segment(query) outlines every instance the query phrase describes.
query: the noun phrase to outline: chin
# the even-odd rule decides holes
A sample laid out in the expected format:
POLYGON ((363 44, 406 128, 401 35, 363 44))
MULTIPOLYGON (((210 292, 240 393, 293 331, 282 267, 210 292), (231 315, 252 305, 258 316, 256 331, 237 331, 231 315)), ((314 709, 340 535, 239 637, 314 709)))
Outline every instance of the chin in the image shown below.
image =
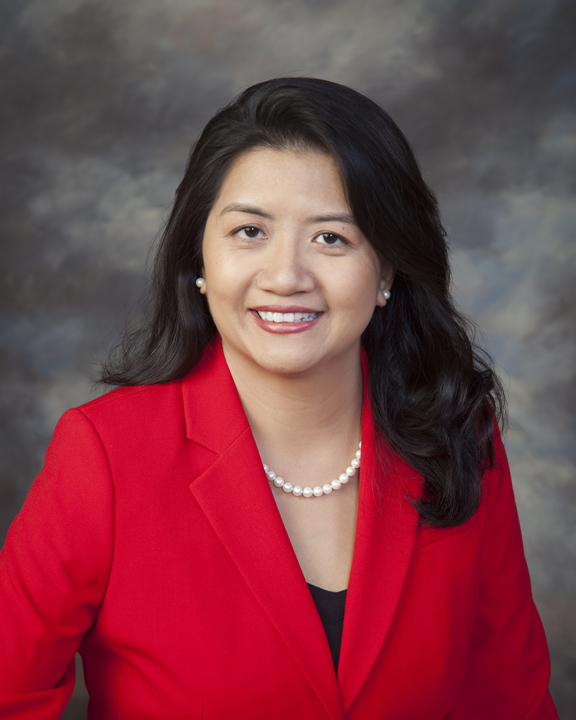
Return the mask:
POLYGON ((264 358, 252 358, 264 372, 285 376, 293 376, 302 374, 310 371, 317 367, 320 363, 317 358, 305 358, 301 356, 292 357, 268 355, 264 358))

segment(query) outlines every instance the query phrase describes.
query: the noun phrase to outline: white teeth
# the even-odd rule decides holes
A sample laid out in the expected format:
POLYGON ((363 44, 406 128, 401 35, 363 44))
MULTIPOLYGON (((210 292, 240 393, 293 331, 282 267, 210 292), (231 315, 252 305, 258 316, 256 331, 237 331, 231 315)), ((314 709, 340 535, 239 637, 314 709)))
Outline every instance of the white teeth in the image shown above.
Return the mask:
POLYGON ((257 311, 259 316, 261 319, 269 322, 280 323, 284 322, 289 323, 305 321, 310 321, 316 318, 319 313, 286 313, 262 311, 257 311))

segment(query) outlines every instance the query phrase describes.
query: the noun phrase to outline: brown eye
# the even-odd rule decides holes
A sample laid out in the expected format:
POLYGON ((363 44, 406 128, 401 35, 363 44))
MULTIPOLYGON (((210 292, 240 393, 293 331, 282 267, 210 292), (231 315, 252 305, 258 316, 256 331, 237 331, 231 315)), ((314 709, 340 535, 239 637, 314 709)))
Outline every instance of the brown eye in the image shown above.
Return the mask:
POLYGON ((255 239, 259 239, 264 237, 263 231, 259 228, 255 226, 244 226, 234 231, 234 235, 242 239, 250 240, 255 239))
POLYGON ((326 232, 328 233, 323 233, 317 236, 317 241, 321 244, 327 245, 346 244, 346 241, 339 235, 334 233, 326 232))
POLYGON ((249 226, 242 228, 241 232, 243 232, 246 237, 250 239, 253 239, 257 237, 260 232, 260 229, 256 227, 252 226, 249 226))

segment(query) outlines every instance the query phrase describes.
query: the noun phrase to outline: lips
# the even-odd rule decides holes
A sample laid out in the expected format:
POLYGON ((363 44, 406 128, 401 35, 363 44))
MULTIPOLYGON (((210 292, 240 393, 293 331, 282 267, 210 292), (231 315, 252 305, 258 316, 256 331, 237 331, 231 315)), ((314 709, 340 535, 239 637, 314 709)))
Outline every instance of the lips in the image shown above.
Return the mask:
POLYGON ((296 306, 283 307, 279 306, 261 306, 263 307, 252 308, 251 313, 259 327, 269 332, 282 334, 302 332, 307 330, 314 326, 318 320, 323 314, 323 312, 304 307, 296 306))

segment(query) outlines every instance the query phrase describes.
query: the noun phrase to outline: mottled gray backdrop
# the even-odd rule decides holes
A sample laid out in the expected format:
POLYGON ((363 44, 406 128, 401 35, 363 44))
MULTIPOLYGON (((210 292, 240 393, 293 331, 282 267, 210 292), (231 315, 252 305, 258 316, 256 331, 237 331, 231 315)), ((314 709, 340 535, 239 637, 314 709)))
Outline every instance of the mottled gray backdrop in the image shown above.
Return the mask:
MULTIPOLYGON (((416 148, 430 184, 436 190, 454 248, 455 291, 462 307, 479 322, 509 391, 511 423, 507 441, 535 596, 546 628, 553 659, 552 688, 562 719, 576 718, 575 364, 576 229, 576 4, 571 0, 118 0, 3 0, 0 7, 1 59, 1 305, 1 535, 18 510, 41 463, 55 423, 64 410, 92 398, 93 362, 113 339, 145 281, 145 262, 182 172, 189 145, 214 111, 251 83, 277 75, 312 75, 351 85, 381 103, 398 122, 416 148)), ((67 711, 67 717, 84 717, 82 689, 67 711)))

